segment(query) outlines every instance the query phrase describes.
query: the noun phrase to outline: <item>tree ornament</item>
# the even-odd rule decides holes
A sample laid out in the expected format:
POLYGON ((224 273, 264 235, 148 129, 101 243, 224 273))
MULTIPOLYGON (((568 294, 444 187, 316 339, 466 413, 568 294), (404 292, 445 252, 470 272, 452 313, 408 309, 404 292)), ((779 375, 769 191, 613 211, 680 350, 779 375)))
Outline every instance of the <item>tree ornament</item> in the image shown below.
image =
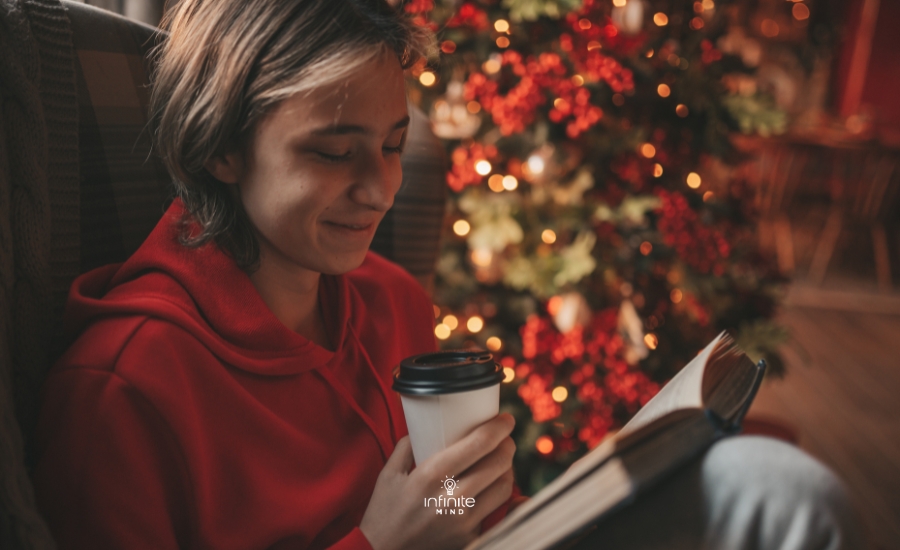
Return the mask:
POLYGON ((434 101, 430 114, 434 133, 439 137, 445 139, 462 139, 471 137, 477 132, 481 125, 481 117, 471 111, 463 96, 463 83, 455 78, 448 84, 446 94, 434 101))
POLYGON ((554 324, 561 333, 566 334, 578 326, 583 326, 589 323, 591 318, 591 310, 584 297, 580 292, 570 292, 550 299, 554 304, 552 315, 554 324))
POLYGON ((623 355, 626 362, 630 365, 634 365, 648 356, 649 352, 644 340, 643 324, 632 302, 629 298, 625 298, 620 304, 618 320, 618 329, 624 342, 624 346, 623 355))
POLYGON ((638 34, 643 28, 644 8, 642 0, 628 0, 622 5, 614 5, 611 14, 611 18, 616 27, 625 34, 630 35, 638 34))

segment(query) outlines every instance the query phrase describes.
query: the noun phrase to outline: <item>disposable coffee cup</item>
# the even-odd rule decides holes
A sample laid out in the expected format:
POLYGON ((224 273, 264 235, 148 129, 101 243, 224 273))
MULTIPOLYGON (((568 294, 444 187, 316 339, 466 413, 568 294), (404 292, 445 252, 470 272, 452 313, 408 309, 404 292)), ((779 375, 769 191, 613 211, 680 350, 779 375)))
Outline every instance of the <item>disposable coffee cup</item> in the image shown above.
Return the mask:
POLYGON ((446 448, 464 437, 481 424, 498 415, 499 411, 499 388, 504 376, 502 368, 488 351, 470 350, 453 350, 417 355, 403 360, 394 372, 393 390, 400 394, 416 465, 421 464, 433 454, 446 448))

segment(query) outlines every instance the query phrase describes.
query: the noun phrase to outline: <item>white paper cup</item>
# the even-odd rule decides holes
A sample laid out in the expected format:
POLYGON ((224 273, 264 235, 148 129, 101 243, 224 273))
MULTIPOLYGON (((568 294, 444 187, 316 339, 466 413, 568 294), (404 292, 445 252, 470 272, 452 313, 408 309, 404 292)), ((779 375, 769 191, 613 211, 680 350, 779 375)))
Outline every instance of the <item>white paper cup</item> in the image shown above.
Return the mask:
POLYGON ((499 411, 499 390, 503 375, 502 367, 494 362, 491 354, 481 350, 454 350, 413 356, 404 360, 395 371, 393 389, 400 394, 416 465, 422 463, 433 454, 446 448, 464 437, 481 424, 498 415, 499 411))

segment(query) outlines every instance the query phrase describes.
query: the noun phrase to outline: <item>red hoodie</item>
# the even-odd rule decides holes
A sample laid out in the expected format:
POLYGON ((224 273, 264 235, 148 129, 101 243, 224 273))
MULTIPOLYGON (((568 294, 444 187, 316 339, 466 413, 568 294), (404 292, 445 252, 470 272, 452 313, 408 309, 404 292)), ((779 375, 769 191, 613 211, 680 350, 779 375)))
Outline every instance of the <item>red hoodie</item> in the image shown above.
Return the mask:
MULTIPOLYGON (((78 339, 51 370, 45 385, 38 435, 39 463, 34 476, 38 502, 61 548, 235 548, 322 548, 372 550, 359 526, 381 469, 407 428, 398 395, 390 389, 391 371, 404 357, 435 350, 431 301, 419 284, 401 268, 370 251, 361 267, 341 276, 322 275, 319 289, 326 325, 337 346, 332 353, 287 328, 272 314, 245 273, 214 244, 190 250, 177 243, 177 221, 184 209, 177 198, 145 242, 127 262, 97 268, 75 279, 65 312, 66 330, 78 339)), ((509 501, 482 522, 485 530, 505 516, 509 501)))

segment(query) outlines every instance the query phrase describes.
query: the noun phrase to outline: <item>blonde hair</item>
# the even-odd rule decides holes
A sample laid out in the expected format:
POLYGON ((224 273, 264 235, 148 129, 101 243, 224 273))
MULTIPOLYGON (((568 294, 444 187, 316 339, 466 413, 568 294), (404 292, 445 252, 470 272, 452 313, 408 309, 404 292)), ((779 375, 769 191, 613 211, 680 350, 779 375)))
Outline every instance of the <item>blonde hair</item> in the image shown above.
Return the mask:
POLYGON ((172 176, 176 194, 183 201, 189 215, 202 227, 199 234, 187 235, 187 218, 182 221, 181 243, 194 248, 212 240, 232 255, 241 269, 252 270, 258 264, 259 244, 239 200, 204 168, 207 160, 244 148, 255 125, 281 101, 293 95, 344 80, 385 51, 394 52, 405 70, 424 56, 434 55, 433 36, 382 0, 181 0, 165 17, 160 27, 169 34, 156 51, 150 109, 150 119, 156 148, 172 176))

